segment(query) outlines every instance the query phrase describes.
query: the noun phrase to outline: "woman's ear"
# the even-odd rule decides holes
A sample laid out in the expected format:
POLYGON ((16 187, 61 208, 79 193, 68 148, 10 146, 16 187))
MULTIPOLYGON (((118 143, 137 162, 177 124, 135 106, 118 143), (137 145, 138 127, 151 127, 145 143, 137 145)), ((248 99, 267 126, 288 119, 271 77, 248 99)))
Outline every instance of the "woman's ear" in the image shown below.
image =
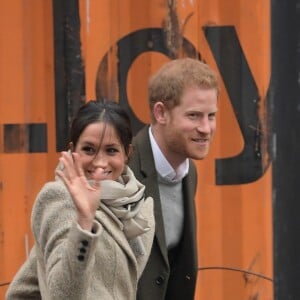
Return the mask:
POLYGON ((154 105, 153 110, 153 114, 155 119, 157 123, 164 124, 166 123, 166 113, 167 111, 165 105, 164 106, 163 102, 156 102, 154 105))
POLYGON ((130 158, 131 155, 134 149, 133 145, 131 143, 128 148, 127 157, 127 161, 126 164, 130 158))
POLYGON ((69 146, 69 150, 72 152, 74 152, 75 148, 72 141, 71 143, 70 141, 69 146))

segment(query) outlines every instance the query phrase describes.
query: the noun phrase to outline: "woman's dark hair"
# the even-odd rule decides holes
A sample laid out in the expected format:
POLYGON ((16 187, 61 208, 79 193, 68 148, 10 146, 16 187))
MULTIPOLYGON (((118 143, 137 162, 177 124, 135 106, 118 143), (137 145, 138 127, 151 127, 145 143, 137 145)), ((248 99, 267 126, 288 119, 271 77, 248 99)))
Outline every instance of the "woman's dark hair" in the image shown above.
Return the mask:
POLYGON ((129 147, 132 141, 132 132, 130 118, 122 107, 117 103, 113 101, 107 100, 90 100, 80 107, 76 115, 71 124, 70 133, 70 142, 72 142, 75 148, 77 143, 80 136, 86 127, 91 124, 97 122, 102 122, 106 124, 111 125, 115 130, 120 140, 124 147, 125 152, 128 156, 129 152, 129 147))

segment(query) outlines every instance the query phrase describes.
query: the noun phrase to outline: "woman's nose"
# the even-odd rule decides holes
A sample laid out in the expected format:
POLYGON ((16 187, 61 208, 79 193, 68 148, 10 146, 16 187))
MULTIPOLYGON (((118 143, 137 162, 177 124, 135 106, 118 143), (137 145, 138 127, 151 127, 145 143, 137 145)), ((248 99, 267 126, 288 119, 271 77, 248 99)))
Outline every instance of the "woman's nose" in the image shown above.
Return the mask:
POLYGON ((100 153, 100 152, 96 154, 92 162, 93 163, 95 167, 99 167, 103 168, 103 167, 107 166, 107 160, 106 156, 102 153, 100 153))

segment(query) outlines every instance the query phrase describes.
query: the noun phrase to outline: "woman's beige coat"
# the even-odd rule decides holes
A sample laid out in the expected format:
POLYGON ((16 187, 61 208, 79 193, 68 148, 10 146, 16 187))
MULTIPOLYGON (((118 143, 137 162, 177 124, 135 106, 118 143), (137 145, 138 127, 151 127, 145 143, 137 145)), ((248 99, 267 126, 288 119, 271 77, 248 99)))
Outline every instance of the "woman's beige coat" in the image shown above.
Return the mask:
POLYGON ((147 198, 140 212, 148 222, 151 229, 140 236, 145 246, 146 254, 136 257, 118 223, 102 210, 97 210, 92 233, 82 230, 76 222, 76 211, 70 195, 65 186, 60 180, 46 184, 39 194, 35 203, 32 214, 32 227, 36 242, 34 249, 36 257, 39 287, 42 299, 79 299, 83 300, 108 299, 128 300, 135 299, 138 280, 144 268, 150 253, 153 239, 154 231, 153 202, 152 198, 147 198))

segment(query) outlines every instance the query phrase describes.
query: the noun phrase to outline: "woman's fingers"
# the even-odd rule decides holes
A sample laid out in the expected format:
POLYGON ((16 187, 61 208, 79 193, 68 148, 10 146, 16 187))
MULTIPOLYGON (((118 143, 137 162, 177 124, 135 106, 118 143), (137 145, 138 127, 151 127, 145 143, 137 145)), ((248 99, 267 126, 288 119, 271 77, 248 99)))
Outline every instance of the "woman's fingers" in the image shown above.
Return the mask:
POLYGON ((61 157, 59 159, 60 163, 64 166, 64 174, 67 179, 72 180, 77 176, 75 166, 74 168, 73 154, 69 152, 64 151, 61 153, 61 157))
POLYGON ((83 187, 87 189, 100 190, 100 181, 106 179, 106 175, 103 168, 96 168, 93 173, 89 174, 92 176, 87 179, 81 163, 80 156, 76 152, 71 153, 69 152, 63 151, 59 160, 63 166, 62 170, 57 170, 57 174, 72 191, 76 187, 71 187, 74 183, 79 189, 78 182, 83 187))
POLYGON ((96 168, 93 174, 93 177, 95 181, 100 181, 105 179, 105 177, 106 177, 104 173, 106 171, 102 168, 96 168))
MULTIPOLYGON (((78 216, 78 221, 81 226, 86 229, 86 222, 81 220, 89 220, 93 220, 96 210, 99 205, 101 188, 100 184, 100 180, 103 179, 103 169, 99 170, 95 170, 95 176, 90 176, 93 178, 87 178, 84 171, 82 167, 82 163, 79 155, 75 153, 62 152, 60 159, 60 163, 64 166, 60 169, 58 168, 56 172, 58 176, 62 179, 69 191, 75 206, 77 210, 78 216)), ((89 226, 93 225, 90 221, 88 225, 89 226)))
POLYGON ((78 176, 85 176, 79 156, 77 153, 72 153, 74 166, 75 168, 75 170, 78 176))
POLYGON ((68 187, 69 184, 69 181, 62 170, 56 170, 56 175, 58 175, 68 187))

